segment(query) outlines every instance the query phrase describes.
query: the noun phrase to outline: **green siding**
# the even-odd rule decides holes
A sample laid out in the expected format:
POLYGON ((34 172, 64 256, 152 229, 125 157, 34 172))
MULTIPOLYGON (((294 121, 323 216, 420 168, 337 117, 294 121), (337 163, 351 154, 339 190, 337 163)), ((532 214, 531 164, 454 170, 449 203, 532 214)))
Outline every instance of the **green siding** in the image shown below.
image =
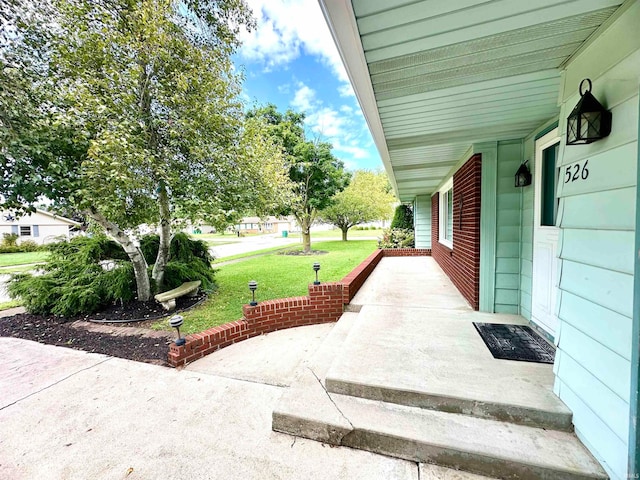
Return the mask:
MULTIPOLYGON (((560 267, 558 316, 560 323, 556 364, 556 393, 572 409, 577 433, 603 465, 612 478, 626 478, 631 364, 631 335, 634 279, 633 272, 634 254, 638 113, 637 89, 625 96, 620 93, 622 86, 614 69, 595 82, 594 95, 599 98, 620 99, 618 103, 609 102, 614 121, 611 135, 605 140, 582 146, 560 146, 559 220, 562 231, 559 248, 560 267), (564 183, 565 168, 578 164, 581 168, 586 163, 589 173, 588 178, 564 183)), ((565 118, 578 100, 578 95, 567 98, 560 118, 565 118)), ((623 61, 622 74, 628 76, 630 65, 623 61)), ((561 130, 567 127, 560 122, 561 130)))
POLYGON ((426 195, 422 196, 417 196, 415 200, 414 209, 415 235, 415 248, 431 248, 431 197, 426 195))
POLYGON ((524 159, 522 141, 510 141, 498 143, 496 211, 496 246, 494 311, 498 313, 510 313, 517 314, 519 310, 520 294, 520 284, 519 280, 520 266, 521 222, 521 189, 514 186, 514 177, 515 173, 524 159))

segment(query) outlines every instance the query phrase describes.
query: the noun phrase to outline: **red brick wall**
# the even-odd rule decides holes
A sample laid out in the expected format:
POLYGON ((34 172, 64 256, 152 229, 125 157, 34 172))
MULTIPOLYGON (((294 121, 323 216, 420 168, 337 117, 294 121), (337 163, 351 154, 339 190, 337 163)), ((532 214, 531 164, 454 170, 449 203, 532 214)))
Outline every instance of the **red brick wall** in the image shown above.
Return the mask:
POLYGON ((481 155, 474 155, 453 175, 453 249, 450 249, 439 242, 439 193, 434 194, 432 198, 432 255, 464 297, 476 311, 479 307, 480 236, 481 155))
POLYGON ((309 285, 309 296, 279 299, 261 302, 257 306, 243 305, 244 318, 240 320, 209 329, 186 337, 186 345, 180 346, 171 343, 168 358, 168 363, 175 367, 184 365, 222 348, 258 335, 288 328, 337 321, 343 312, 343 284, 335 282, 316 285, 309 285))

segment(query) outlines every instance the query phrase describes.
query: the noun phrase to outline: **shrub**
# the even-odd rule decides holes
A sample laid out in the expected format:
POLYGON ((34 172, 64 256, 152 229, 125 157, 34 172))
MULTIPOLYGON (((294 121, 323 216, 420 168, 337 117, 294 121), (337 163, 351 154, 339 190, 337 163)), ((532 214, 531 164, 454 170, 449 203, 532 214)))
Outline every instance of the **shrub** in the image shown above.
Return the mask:
POLYGON ((413 222, 413 213, 411 207, 408 205, 401 204, 396 208, 395 212, 394 217, 390 226, 391 229, 398 229, 413 230, 414 227, 413 222))
POLYGON ((72 316, 82 313, 89 313, 115 301, 125 302, 133 299, 135 292, 135 283, 132 266, 119 245, 103 236, 79 237, 70 242, 63 242, 47 245, 51 253, 48 261, 42 268, 45 272, 41 275, 19 274, 13 275, 8 285, 8 292, 12 298, 20 297, 29 312, 39 314, 53 314, 65 316, 72 316), (108 271, 102 268, 99 262, 111 258, 115 263, 115 268, 108 271))
POLYGON ((3 237, 1 245, 3 247, 13 247, 17 246, 17 241, 19 237, 17 233, 3 233, 3 237))
MULTIPOLYGON (((42 275, 19 274, 13 275, 7 288, 12 298, 20 297, 29 312, 39 314, 54 314, 68 317, 96 311, 111 303, 132 301, 135 297, 136 289, 133 267, 120 245, 103 235, 96 235, 92 237, 78 237, 69 242, 61 242, 45 246, 51 253, 42 275), (113 262, 114 268, 107 270, 100 263, 106 260, 113 262)), ((205 242, 192 240, 185 234, 176 234, 171 241, 170 260, 166 267, 164 289, 172 289, 187 281, 201 280, 203 290, 210 291, 215 287, 214 278, 215 271, 211 268, 212 257, 205 242)), ((141 248, 148 261, 155 262, 159 244, 158 235, 149 235, 141 238, 141 248)), ((150 265, 149 274, 153 271, 150 265)))
POLYGON ((22 252, 34 252, 40 250, 40 246, 34 241, 30 240, 25 240, 20 243, 19 248, 20 248, 22 252))
POLYGON ((413 230, 405 229, 384 229, 382 237, 378 242, 378 247, 383 249, 386 248, 414 248, 415 243, 413 230))

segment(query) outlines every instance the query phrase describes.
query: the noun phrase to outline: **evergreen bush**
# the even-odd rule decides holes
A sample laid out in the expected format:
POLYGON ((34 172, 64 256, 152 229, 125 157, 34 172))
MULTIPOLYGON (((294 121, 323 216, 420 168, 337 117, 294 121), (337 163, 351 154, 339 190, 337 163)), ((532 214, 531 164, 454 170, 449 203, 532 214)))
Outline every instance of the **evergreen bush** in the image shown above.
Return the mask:
MULTIPOLYGON (((52 244, 46 246, 51 253, 41 275, 15 274, 9 282, 8 291, 12 298, 20 297, 29 312, 39 314, 54 314, 68 317, 96 311, 115 302, 125 303, 134 299, 136 290, 133 267, 120 245, 103 235, 98 235, 91 237, 78 237, 72 241, 52 244)), ((215 271, 211 268, 212 257, 205 242, 191 240, 186 234, 180 233, 174 236, 171 243, 170 258, 165 270, 164 289, 168 290, 176 287, 187 281, 200 280, 205 291, 211 291, 215 287, 214 278, 215 271)), ((142 238, 140 242, 145 258, 155 261, 159 244, 158 235, 149 235, 142 238)))
POLYGON ((394 217, 390 226, 391 229, 401 229, 412 230, 414 229, 413 220, 413 213, 411 207, 408 205, 402 204, 396 207, 394 217))

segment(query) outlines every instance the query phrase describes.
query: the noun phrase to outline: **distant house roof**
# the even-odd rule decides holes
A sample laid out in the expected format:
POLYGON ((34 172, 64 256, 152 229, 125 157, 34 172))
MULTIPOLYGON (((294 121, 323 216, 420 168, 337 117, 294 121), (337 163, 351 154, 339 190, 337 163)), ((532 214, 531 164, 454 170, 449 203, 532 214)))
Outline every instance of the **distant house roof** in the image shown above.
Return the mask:
MULTIPOLYGON (((49 217, 57 222, 62 223, 73 226, 79 227, 83 224, 80 223, 62 216, 51 213, 37 208, 35 213, 49 217)), ((17 222, 18 218, 9 219, 12 214, 6 211, 3 211, 0 218, 0 224, 13 224, 17 222)), ((21 218, 29 216, 33 214, 28 214, 21 218)))
POLYGON ((278 218, 274 216, 270 216, 263 220, 260 217, 255 216, 251 217, 245 217, 240 220, 237 224, 256 223, 286 223, 290 222, 290 219, 284 218, 278 218))

